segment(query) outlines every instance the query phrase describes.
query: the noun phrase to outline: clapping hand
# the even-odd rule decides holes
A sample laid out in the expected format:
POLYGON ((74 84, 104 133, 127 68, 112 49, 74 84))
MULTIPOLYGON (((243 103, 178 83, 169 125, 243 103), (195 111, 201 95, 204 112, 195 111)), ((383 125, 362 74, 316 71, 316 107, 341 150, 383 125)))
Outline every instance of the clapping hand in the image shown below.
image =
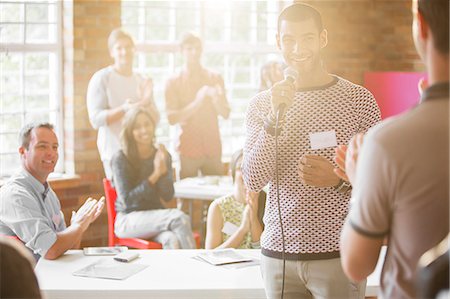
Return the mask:
POLYGON ((347 145, 339 145, 335 150, 335 156, 333 159, 335 163, 336 163, 338 167, 334 169, 334 173, 340 178, 345 181, 349 182, 348 175, 347 177, 345 166, 346 154, 348 149, 347 145))
POLYGON ((356 169, 357 161, 359 156, 359 152, 364 140, 364 136, 361 132, 352 137, 349 143, 349 144, 348 148, 346 152, 345 163, 345 171, 347 175, 349 181, 352 185, 355 183, 356 173, 356 169))
POLYGON ((101 197, 98 201, 92 198, 88 198, 84 204, 79 208, 77 212, 73 211, 72 210, 71 225, 79 225, 84 232, 88 228, 91 223, 96 220, 101 213, 103 209, 104 205, 104 197, 101 197))
POLYGON ((154 162, 154 168, 158 173, 160 176, 166 174, 167 172, 167 168, 166 159, 168 154, 166 149, 163 144, 159 144, 158 147, 157 151, 155 155, 154 162))

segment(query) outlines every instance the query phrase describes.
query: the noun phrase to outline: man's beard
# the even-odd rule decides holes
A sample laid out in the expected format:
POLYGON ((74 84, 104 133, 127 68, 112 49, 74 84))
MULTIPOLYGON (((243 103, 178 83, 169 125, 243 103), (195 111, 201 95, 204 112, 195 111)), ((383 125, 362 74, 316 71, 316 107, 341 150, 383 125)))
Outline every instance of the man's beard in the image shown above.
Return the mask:
POLYGON ((321 66, 322 65, 321 61, 322 61, 321 57, 318 53, 317 55, 314 55, 312 59, 306 63, 302 64, 299 64, 298 71, 299 71, 299 75, 308 75, 316 72, 321 66))

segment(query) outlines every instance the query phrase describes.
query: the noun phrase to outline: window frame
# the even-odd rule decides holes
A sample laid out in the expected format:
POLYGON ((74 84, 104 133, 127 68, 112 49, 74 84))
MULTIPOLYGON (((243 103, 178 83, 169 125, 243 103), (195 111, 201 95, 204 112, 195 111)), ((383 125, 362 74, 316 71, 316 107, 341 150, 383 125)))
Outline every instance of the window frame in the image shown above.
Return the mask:
MULTIPOLYGON (((193 24, 199 30, 195 30, 203 40, 203 60, 207 54, 223 54, 224 60, 233 58, 233 54, 277 56, 277 60, 282 61, 282 58, 276 46, 275 36, 278 14, 285 5, 285 1, 264 1, 266 8, 270 7, 267 13, 266 28, 272 29, 273 36, 267 33, 264 43, 258 37, 258 4, 262 1, 249 1, 251 18, 249 22, 252 31, 249 35, 250 39, 246 42, 230 42, 234 28, 231 23, 233 18, 232 4, 227 1, 222 2, 227 8, 224 14, 225 30, 222 41, 209 41, 205 39, 207 27, 205 18, 207 1, 197 1, 193 10, 195 14, 193 24), (273 43, 269 44, 269 38, 273 38, 273 43)), ((129 31, 135 40, 136 45, 135 64, 135 72, 145 74, 150 70, 158 69, 158 66, 150 66, 145 61, 146 55, 163 54, 169 55, 167 66, 172 75, 181 67, 176 63, 180 55, 177 32, 177 11, 184 8, 177 8, 177 1, 166 1, 167 6, 168 14, 169 37, 165 40, 147 40, 148 32, 153 27, 146 23, 147 16, 146 11, 152 5, 141 1, 122 1, 122 27, 126 30, 130 27, 134 29, 129 31), (124 12, 127 7, 135 9, 139 16, 131 22, 126 22, 124 12), (137 34, 132 32, 136 30, 137 34)), ((224 78, 228 101, 232 110, 227 121, 219 117, 219 126, 222 143, 222 162, 228 162, 231 157, 232 152, 243 146, 245 135, 236 136, 232 133, 238 127, 233 125, 232 121, 245 123, 245 115, 239 115, 233 111, 233 107, 241 107, 243 103, 233 105, 234 100, 236 104, 241 97, 233 97, 231 93, 238 84, 233 83, 233 79, 227 77, 234 73, 229 69, 230 65, 225 62, 223 64, 224 69, 217 69, 211 66, 211 69, 220 73, 224 78), (226 142, 230 142, 231 152, 226 151, 226 142)), ((175 144, 179 126, 169 125, 165 118, 165 107, 159 111, 163 113, 159 126, 169 126, 160 130, 168 130, 169 135, 160 140, 157 130, 158 141, 164 143, 167 147, 175 152, 175 144)), ((247 84, 252 86, 255 96, 258 91, 261 65, 254 65, 254 62, 259 62, 258 58, 250 58, 249 74, 250 82, 244 84, 244 89, 250 90, 250 86, 246 87, 247 84)), ((159 86, 163 98, 155 97, 156 101, 161 101, 165 103, 163 86, 159 86)), ((174 156, 174 163, 178 161, 178 155, 174 156)), ((203 66, 209 67, 204 61, 203 66)), ((273 57, 265 60, 273 60, 273 57)), ((152 72, 153 77, 156 72, 152 72)))
MULTIPOLYGON (((0 55, 7 55, 10 53, 21 55, 22 64, 18 70, 22 81, 25 82, 26 71, 25 70, 25 56, 29 53, 36 53, 51 54, 55 55, 55 68, 56 74, 50 74, 50 65, 48 70, 49 80, 56 78, 56 82, 53 83, 49 82, 49 95, 54 91, 56 100, 53 107, 49 97, 49 104, 50 106, 49 113, 55 113, 55 122, 49 120, 54 126, 55 132, 58 136, 59 148, 59 157, 58 162, 55 168, 55 173, 50 176, 57 176, 65 172, 64 123, 64 114, 63 105, 64 101, 63 94, 63 15, 62 1, 54 0, 21 1, 7 0, 1 4, 23 4, 23 22, 0 22, 0 37, 3 24, 8 25, 23 25, 23 38, 21 42, 11 43, 5 42, 0 38, 0 55), (47 22, 43 23, 35 22, 27 22, 26 15, 28 5, 55 5, 55 22, 47 22), (27 25, 38 24, 55 25, 54 42, 27 42, 27 25)), ((18 111, 10 112, 5 112, 0 110, 0 116, 9 115, 15 115, 20 116, 22 126, 26 124, 26 114, 30 112, 23 109, 18 109, 18 111)), ((16 169, 9 169, 5 172, 1 164, 0 177, 8 177, 12 175, 16 169)), ((21 127, 14 131, 0 131, 0 135, 14 133, 19 134, 21 127)), ((0 159, 4 159, 5 155, 18 154, 18 151, 8 152, 0 153, 0 159)), ((20 92, 21 102, 25 101, 25 90, 22 84, 20 92)), ((17 142, 17 148, 20 146, 17 142)))

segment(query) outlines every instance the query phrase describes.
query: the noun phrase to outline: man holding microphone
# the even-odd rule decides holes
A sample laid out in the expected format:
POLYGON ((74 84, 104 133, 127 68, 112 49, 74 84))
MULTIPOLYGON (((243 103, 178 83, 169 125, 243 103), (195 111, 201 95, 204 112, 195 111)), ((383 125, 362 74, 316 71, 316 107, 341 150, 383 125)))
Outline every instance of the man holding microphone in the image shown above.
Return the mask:
POLYGON ((261 266, 267 298, 308 298, 364 298, 365 283, 354 284, 346 278, 341 268, 339 256, 339 236, 348 208, 350 186, 333 172, 332 160, 337 144, 346 144, 354 134, 366 131, 380 120, 380 112, 373 96, 364 88, 327 72, 323 65, 321 51, 327 44, 327 32, 323 27, 320 12, 308 5, 297 3, 285 8, 279 16, 278 23, 277 44, 288 67, 284 80, 277 83, 269 90, 260 93, 253 98, 248 109, 246 119, 246 138, 242 169, 245 183, 250 191, 258 192, 269 183, 269 190, 264 219, 265 229, 261 238, 262 255, 261 266))

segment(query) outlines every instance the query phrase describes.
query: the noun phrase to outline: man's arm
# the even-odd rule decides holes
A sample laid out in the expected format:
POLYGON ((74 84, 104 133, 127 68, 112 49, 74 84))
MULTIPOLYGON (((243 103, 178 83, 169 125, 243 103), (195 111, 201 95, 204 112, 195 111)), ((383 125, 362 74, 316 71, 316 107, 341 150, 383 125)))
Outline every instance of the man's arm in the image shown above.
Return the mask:
POLYGON ((68 250, 79 246, 82 236, 92 222, 96 220, 101 213, 104 206, 104 198, 101 198, 99 201, 89 198, 77 212, 72 212, 71 225, 61 232, 56 233, 57 238, 55 242, 48 250, 44 257, 51 260, 58 258, 68 250))
POLYGON ((381 248, 383 244, 383 236, 367 236, 360 233, 355 230, 348 221, 344 226, 341 236, 340 252, 341 256, 341 262, 344 272, 348 278, 356 282, 362 281, 370 275, 374 270, 376 266, 381 248))
POLYGON ((115 108, 110 108, 108 104, 108 98, 106 88, 106 82, 107 70, 101 70, 93 75, 93 76, 89 82, 87 92, 87 105, 89 117, 90 122, 94 129, 114 123, 121 120, 127 109, 127 102, 124 98, 124 104, 115 108))
MULTIPOLYGON (((243 179, 248 190, 254 192, 258 192, 267 185, 274 175, 275 169, 275 137, 266 132, 264 125, 264 117, 270 113, 270 101, 264 98, 264 92, 254 97, 251 101, 247 110, 245 119, 246 133, 242 166, 243 179)), ((283 137, 284 129, 280 135, 280 141, 283 137)))
POLYGON ((56 241, 48 250, 44 257, 47 259, 52 260, 57 258, 66 252, 67 250, 78 247, 83 233, 82 227, 78 226, 72 225, 61 232, 57 233, 57 237, 56 241))

